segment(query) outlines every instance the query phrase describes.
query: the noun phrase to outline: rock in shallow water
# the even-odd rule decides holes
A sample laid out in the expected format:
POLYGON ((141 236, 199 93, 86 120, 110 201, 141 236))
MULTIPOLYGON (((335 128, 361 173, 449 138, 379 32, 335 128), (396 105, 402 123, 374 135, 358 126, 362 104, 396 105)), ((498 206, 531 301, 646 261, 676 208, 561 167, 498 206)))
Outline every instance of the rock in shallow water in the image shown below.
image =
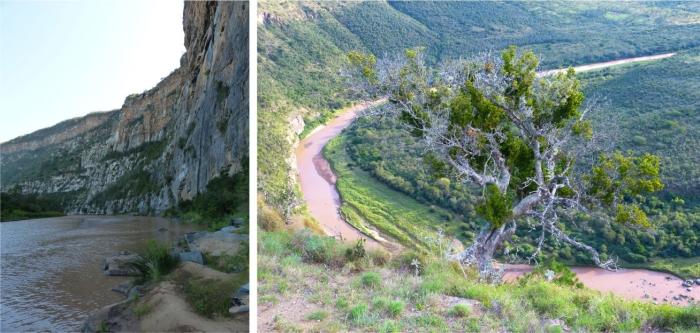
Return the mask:
POLYGON ((125 267, 125 264, 127 261, 132 260, 138 257, 138 254, 133 254, 128 251, 124 251, 119 253, 118 253, 107 256, 103 261, 102 268, 104 274, 110 276, 136 276, 140 275, 139 272, 134 269, 125 267))

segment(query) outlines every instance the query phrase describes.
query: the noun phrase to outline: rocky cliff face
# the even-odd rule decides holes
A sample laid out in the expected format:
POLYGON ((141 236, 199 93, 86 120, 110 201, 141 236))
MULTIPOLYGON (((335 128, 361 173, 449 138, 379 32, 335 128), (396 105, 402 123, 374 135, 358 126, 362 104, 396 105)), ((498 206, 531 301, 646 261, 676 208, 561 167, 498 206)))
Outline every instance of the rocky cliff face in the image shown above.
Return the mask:
POLYGON ((209 180, 222 173, 234 174, 247 162, 249 145, 248 84, 248 2, 185 2, 183 21, 186 51, 181 60, 182 65, 151 90, 127 97, 121 109, 109 112, 91 114, 82 118, 65 121, 54 126, 4 143, 0 148, 2 156, 2 190, 21 185, 24 192, 45 193, 60 196, 70 213, 106 213, 125 212, 158 213, 182 199, 190 199, 205 187, 209 180))

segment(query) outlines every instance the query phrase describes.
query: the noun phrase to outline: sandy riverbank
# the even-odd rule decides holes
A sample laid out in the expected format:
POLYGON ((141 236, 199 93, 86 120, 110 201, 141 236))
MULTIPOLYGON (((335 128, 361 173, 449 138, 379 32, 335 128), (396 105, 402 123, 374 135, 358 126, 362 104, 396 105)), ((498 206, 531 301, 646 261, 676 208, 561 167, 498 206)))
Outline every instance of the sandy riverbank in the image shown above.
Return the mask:
MULTIPOLYGON (((224 273, 202 265, 201 250, 213 255, 234 254, 249 242, 249 235, 232 233, 235 227, 228 227, 216 232, 202 231, 187 233, 185 239, 191 252, 180 253, 180 259, 185 254, 198 254, 197 262, 184 261, 179 263, 176 269, 155 285, 148 284, 123 290, 127 296, 125 300, 102 308, 89 316, 81 328, 82 332, 116 331, 125 332, 249 332, 248 297, 247 287, 237 290, 233 281, 247 281, 247 272, 239 273, 224 273), (209 285, 215 293, 222 295, 230 308, 227 316, 218 315, 208 318, 199 313, 187 299, 199 295, 188 289, 196 285, 209 285)), ((209 299, 202 299, 203 303, 213 302, 209 299)))

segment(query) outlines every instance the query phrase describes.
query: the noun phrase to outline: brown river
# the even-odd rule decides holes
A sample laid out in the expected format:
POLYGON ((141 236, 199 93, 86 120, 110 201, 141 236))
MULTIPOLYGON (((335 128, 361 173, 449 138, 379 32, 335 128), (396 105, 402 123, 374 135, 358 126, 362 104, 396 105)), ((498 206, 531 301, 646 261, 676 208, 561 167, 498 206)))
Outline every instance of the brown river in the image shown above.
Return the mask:
MULTIPOLYGON (((329 141, 352 123, 359 113, 367 107, 361 104, 347 110, 324 126, 318 128, 300 142, 296 150, 297 167, 299 171, 299 179, 303 195, 311 213, 323 226, 327 234, 337 236, 353 241, 362 236, 363 234, 343 220, 339 215, 340 197, 335 186, 336 178, 331 169, 329 163, 322 154, 322 149, 329 141)), ((376 243, 373 239, 365 237, 370 244, 376 243)))
MULTIPOLYGON (((301 142, 295 151, 300 184, 305 199, 310 211, 317 220, 322 223, 327 234, 332 235, 342 234, 343 238, 351 240, 361 237, 362 233, 343 220, 339 215, 340 197, 335 186, 336 178, 332 171, 328 162, 321 153, 324 146, 334 137, 351 124, 354 120, 367 106, 359 105, 344 112, 324 126, 317 128, 301 142)), ((605 292, 611 292, 626 298, 653 302, 686 305, 692 297, 700 301, 700 285, 694 285, 691 291, 687 291, 680 278, 664 273, 640 269, 623 269, 613 272, 597 268, 573 267, 572 271, 576 273, 580 281, 587 287, 605 292), (687 295, 687 298, 673 299, 680 294, 687 295)), ((652 57, 641 57, 579 67, 577 71, 599 68, 637 61, 668 57, 674 54, 666 54, 652 57)), ((518 276, 532 269, 526 265, 513 265, 507 269, 505 280, 512 281, 518 276)))
POLYGON ((122 216, 67 216, 61 217, 0 223, 0 245, 1 253, 0 276, 0 332, 30 331, 51 331, 58 332, 77 331, 89 314, 104 306, 124 300, 125 296, 109 289, 131 278, 104 276, 101 271, 101 264, 104 257, 115 252, 127 250, 134 252, 149 238, 164 242, 183 236, 188 231, 198 231, 204 228, 183 221, 177 222, 162 218, 122 216), (168 228, 163 233, 159 228, 168 228))

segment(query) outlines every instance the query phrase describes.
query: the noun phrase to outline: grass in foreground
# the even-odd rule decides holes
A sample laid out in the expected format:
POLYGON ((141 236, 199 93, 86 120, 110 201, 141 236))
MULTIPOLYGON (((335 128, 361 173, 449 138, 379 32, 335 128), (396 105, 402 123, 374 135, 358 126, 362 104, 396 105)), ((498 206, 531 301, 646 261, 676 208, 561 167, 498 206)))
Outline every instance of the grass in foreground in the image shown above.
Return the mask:
MULTIPOLYGON (((237 253, 214 256, 208 253, 204 253, 205 260, 210 268, 229 274, 228 276, 212 279, 206 279, 188 274, 180 274, 172 273, 178 265, 178 260, 170 256, 170 245, 152 240, 148 240, 142 250, 138 251, 139 257, 129 262, 128 265, 140 272, 141 276, 137 279, 137 283, 149 286, 164 280, 170 280, 180 286, 188 303, 202 315, 209 318, 229 316, 230 298, 237 290, 249 280, 249 246, 245 242, 237 253)), ((149 311, 148 306, 136 307, 132 308, 139 319, 149 311)), ((137 295, 134 304, 138 301, 137 295)))
POLYGON ((391 256, 383 250, 368 248, 365 257, 353 258, 347 255, 347 250, 353 246, 307 232, 270 232, 260 231, 258 264, 259 280, 260 328, 269 327, 277 331, 307 331, 316 332, 367 331, 390 332, 413 331, 485 331, 504 330, 516 332, 540 331, 544 332, 568 330, 577 331, 621 331, 700 330, 700 308, 696 306, 680 307, 625 300, 613 295, 551 283, 537 277, 523 283, 492 285, 476 281, 476 273, 454 263, 444 261, 432 255, 405 252, 391 256), (418 274, 411 264, 415 259, 420 262, 418 274))

